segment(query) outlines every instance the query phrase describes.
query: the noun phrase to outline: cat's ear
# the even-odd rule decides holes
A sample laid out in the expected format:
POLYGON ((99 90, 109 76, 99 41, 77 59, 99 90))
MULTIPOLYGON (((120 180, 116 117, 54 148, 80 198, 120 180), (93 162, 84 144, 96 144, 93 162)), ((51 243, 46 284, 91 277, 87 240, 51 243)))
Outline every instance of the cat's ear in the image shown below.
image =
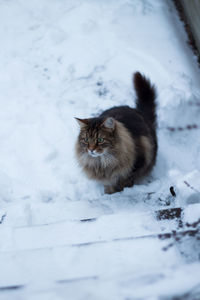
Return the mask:
POLYGON ((114 118, 110 117, 109 117, 107 118, 106 118, 102 125, 108 129, 114 130, 115 126, 115 122, 114 118))
POLYGON ((77 118, 75 117, 76 120, 81 128, 82 128, 88 125, 89 121, 89 119, 83 119, 77 118))

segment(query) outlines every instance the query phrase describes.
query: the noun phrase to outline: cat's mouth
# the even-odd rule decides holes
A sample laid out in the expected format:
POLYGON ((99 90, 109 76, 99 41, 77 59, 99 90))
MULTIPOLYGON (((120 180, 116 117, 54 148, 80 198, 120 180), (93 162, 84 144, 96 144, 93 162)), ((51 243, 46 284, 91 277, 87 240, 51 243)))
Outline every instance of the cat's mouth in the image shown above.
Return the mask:
POLYGON ((94 157, 99 157, 103 155, 103 153, 104 152, 100 153, 94 150, 93 151, 89 150, 88 149, 88 153, 90 156, 96 158, 94 157))

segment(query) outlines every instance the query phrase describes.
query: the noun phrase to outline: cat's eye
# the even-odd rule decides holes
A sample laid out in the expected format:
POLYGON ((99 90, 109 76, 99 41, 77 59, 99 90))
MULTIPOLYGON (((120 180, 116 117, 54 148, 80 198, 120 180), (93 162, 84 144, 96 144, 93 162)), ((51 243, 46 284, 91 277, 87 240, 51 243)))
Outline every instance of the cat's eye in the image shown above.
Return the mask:
POLYGON ((103 138, 99 138, 97 139, 98 143, 103 143, 104 141, 104 139, 103 138))
POLYGON ((84 137, 84 142, 87 143, 88 143, 89 139, 86 137, 85 139, 84 137))

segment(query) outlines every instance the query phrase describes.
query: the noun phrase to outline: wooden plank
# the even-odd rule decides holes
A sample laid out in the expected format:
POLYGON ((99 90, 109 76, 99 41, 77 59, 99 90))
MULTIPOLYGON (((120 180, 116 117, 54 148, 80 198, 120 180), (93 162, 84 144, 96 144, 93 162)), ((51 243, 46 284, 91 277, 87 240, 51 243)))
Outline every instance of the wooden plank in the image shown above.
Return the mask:
POLYGON ((186 0, 182 0, 182 3, 184 10, 186 16, 195 40, 196 41, 196 45, 200 54, 200 1, 198 0, 194 0, 190 1, 186 0))
POLYGON ((185 29, 188 35, 188 39, 189 39, 188 43, 190 44, 192 48, 194 53, 197 57, 199 65, 200 67, 200 29, 199 31, 200 25, 200 1, 198 0, 173 0, 178 11, 181 19, 184 23, 185 29))

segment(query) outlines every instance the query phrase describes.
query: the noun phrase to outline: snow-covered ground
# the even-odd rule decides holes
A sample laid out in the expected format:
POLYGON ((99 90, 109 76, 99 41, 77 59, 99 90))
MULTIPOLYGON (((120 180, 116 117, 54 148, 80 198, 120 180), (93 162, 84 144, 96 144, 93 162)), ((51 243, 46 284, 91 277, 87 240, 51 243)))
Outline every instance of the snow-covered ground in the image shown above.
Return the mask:
POLYGON ((200 238, 198 221, 200 214, 200 73, 191 50, 187 44, 187 37, 171 1, 152 0, 0 0, 0 9, 0 159, 0 300, 80 300, 187 299, 200 299, 200 238), (125 104, 134 106, 134 93, 131 80, 132 73, 138 70, 147 75, 157 87, 158 93, 159 152, 156 165, 151 175, 142 184, 113 195, 104 195, 102 186, 86 179, 78 167, 74 157, 74 146, 79 129, 73 117, 91 117, 111 106, 125 104), (170 186, 174 187, 176 198, 170 192, 170 186))

